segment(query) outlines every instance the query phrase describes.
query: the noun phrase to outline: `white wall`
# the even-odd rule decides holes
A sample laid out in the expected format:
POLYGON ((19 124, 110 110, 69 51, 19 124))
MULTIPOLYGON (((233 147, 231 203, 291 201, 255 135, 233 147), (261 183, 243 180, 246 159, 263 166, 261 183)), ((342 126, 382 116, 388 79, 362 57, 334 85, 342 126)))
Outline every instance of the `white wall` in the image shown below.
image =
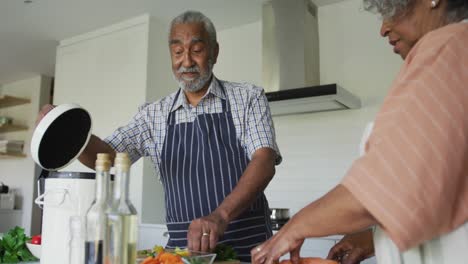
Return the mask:
POLYGON ((262 84, 262 33, 261 35, 262 25, 260 21, 254 23, 248 24, 242 26, 224 30, 218 32, 218 41, 220 48, 217 64, 214 67, 214 72, 217 77, 224 80, 239 82, 249 82, 261 86, 262 84))
POLYGON ((362 0, 347 0, 336 4, 319 7, 320 56, 321 84, 337 82, 347 89, 360 95, 364 106, 378 106, 381 102, 386 93, 402 62, 398 55, 393 54, 392 48, 388 43, 388 39, 381 37, 379 33, 381 21, 377 16, 362 9, 362 0))
MULTIPOLYGON (((11 188, 15 189, 17 196, 15 207, 22 210, 22 221, 15 224, 25 228, 26 234, 39 234, 41 225, 41 217, 39 208, 33 204, 36 194, 36 178, 38 175, 38 169, 31 157, 30 152, 30 142, 35 125, 37 114, 40 108, 48 99, 50 92, 51 82, 51 78, 40 76, 36 76, 31 78, 6 84, 2 86, 2 95, 9 95, 31 99, 31 103, 17 106, 0 109, 0 115, 5 115, 14 118, 14 123, 28 126, 29 130, 1 134, 0 137, 11 140, 25 140, 24 153, 28 156, 24 158, 0 159, 0 179, 11 188)), ((1 217, 8 217, 4 213, 1 217)))

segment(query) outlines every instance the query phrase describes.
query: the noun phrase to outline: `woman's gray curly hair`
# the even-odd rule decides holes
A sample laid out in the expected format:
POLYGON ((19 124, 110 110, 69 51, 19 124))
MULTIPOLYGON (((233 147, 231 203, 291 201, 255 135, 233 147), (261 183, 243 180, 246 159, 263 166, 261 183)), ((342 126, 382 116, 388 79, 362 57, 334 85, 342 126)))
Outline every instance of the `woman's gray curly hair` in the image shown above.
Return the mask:
MULTIPOLYGON (((364 4, 364 9, 368 11, 375 12, 381 14, 383 18, 389 18, 404 12, 408 10, 415 1, 421 1, 419 0, 363 0, 364 4)), ((446 22, 451 23, 460 21, 468 17, 468 0, 447 0, 446 17, 446 22)))

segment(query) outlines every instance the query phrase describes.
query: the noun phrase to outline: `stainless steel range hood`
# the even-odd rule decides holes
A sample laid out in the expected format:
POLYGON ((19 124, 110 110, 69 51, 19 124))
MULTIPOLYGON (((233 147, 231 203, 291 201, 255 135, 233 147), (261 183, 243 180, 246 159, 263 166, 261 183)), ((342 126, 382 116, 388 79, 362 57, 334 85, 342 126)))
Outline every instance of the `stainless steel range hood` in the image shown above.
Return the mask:
POLYGON ((360 108, 361 104, 359 99, 346 90, 335 84, 327 84, 329 85, 324 85, 300 88, 267 93, 266 95, 270 105, 272 114, 274 116, 293 114, 325 111, 360 108))
POLYGON ((319 42, 317 8, 310 0, 271 0, 263 4, 262 22, 263 46, 263 86, 270 92, 266 93, 273 115, 281 115, 355 108, 359 108, 361 104, 359 99, 348 91, 336 84, 320 85, 319 56, 319 42))

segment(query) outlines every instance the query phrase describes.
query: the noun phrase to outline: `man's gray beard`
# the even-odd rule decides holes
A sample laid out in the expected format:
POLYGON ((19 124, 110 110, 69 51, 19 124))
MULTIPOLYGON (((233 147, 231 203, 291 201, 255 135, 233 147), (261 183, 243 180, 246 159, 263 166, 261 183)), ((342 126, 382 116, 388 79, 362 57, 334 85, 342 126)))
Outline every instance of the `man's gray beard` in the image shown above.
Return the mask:
MULTIPOLYGON (((199 77, 191 81, 184 80, 182 77, 179 78, 178 79, 174 73, 174 77, 180 88, 181 88, 186 91, 191 92, 196 92, 202 89, 210 79, 212 75, 212 71, 213 65, 211 62, 208 63, 209 67, 208 72, 206 75, 202 75, 199 77)), ((189 71, 198 70, 193 72, 199 72, 200 74, 200 69, 196 66, 188 69, 189 71)), ((179 69, 179 71, 184 72, 182 71, 187 70, 187 69, 179 69)))

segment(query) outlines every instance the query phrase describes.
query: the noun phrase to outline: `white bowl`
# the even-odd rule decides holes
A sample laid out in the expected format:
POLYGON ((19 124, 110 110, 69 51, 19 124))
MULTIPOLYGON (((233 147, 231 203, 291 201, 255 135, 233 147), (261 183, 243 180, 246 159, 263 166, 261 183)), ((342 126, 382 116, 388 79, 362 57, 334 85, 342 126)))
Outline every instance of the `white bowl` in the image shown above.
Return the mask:
POLYGON ((29 250, 32 254, 34 256, 39 259, 40 259, 41 255, 41 245, 34 244, 28 243, 26 243, 26 245, 29 250))

